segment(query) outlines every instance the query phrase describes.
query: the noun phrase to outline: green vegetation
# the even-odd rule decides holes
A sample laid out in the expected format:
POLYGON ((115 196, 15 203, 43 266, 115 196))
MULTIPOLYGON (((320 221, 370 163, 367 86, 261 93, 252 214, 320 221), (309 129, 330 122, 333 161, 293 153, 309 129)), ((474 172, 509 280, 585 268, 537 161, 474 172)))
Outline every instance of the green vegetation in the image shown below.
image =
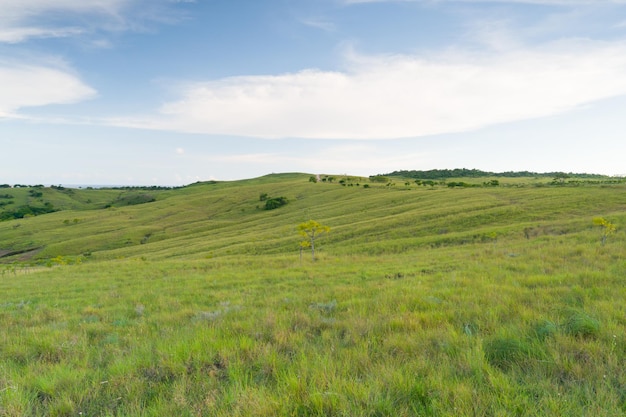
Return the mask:
POLYGON ((386 178, 385 182, 321 175, 321 181, 310 183, 311 174, 278 174, 244 181, 200 183, 177 189, 103 190, 38 188, 42 197, 32 197, 28 187, 3 189, 17 205, 53 203, 55 212, 0 222, 0 416, 457 416, 566 416, 577 415, 614 416, 626 414, 626 357, 625 226, 625 184, 582 182, 575 186, 553 186, 551 178, 498 178, 498 185, 486 185, 492 178, 454 179, 477 187, 450 187, 436 179, 426 187, 406 178, 386 178), (309 258, 299 261, 299 226, 312 219, 333 229, 315 244, 316 263, 309 258), (284 196, 290 203, 279 210, 258 209, 261 194, 284 196), (126 194, 151 195, 155 200, 138 205, 112 204, 126 194), (611 236, 600 245, 596 218, 610 219, 611 236))
POLYGON ((307 221, 298 225, 298 232, 305 240, 300 243, 300 248, 311 248, 312 260, 315 260, 315 243, 319 236, 330 231, 330 227, 323 225, 318 222, 313 220, 307 221))
POLYGON ((280 197, 271 197, 266 193, 261 193, 259 199, 260 201, 265 202, 264 210, 273 210, 281 207, 288 204, 288 199, 282 196, 280 197))
POLYGON ((601 241, 602 245, 604 245, 609 236, 615 233, 617 227, 612 223, 601 217, 597 217, 593 219, 593 223, 598 226, 602 227, 602 236, 601 241))
POLYGON ((540 173, 525 171, 511 171, 498 173, 494 172, 489 172, 476 169, 469 169, 463 168, 461 169, 436 169, 424 171, 413 170, 409 171, 405 170, 397 171, 383 175, 395 177, 402 177, 418 179, 425 179, 438 180, 450 178, 478 178, 495 177, 518 178, 552 178, 557 181, 563 181, 569 178, 596 179, 605 180, 613 178, 607 176, 596 174, 584 174, 556 172, 540 173))
POLYGON ((271 197, 266 199, 265 202, 265 209, 267 210, 271 210, 276 209, 285 205, 288 203, 288 199, 285 197, 280 196, 282 197, 271 197))
POLYGON ((27 217, 35 216, 43 214, 50 213, 56 211, 51 203, 47 202, 42 205, 44 206, 26 205, 20 206, 12 210, 4 210, 0 215, 0 221, 6 220, 17 219, 21 219, 27 217))

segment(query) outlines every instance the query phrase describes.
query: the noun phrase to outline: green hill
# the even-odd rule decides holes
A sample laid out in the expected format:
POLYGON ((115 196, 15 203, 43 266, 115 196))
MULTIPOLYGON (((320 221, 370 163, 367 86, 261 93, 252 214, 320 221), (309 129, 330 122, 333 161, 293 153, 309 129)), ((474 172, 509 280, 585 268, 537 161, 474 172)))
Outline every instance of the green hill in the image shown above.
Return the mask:
POLYGON ((4 220, 0 226, 0 416, 48 415, 157 416, 425 416, 472 415, 561 416, 579 415, 612 416, 626 414, 626 335, 625 259, 626 183, 596 178, 483 178, 463 177, 432 181, 403 177, 314 176, 292 172, 241 181, 200 183, 174 189, 146 188, 116 189, 2 188, 4 220), (300 255, 299 224, 312 219, 332 228, 316 241, 316 260, 300 255), (50 210, 15 212, 25 206, 50 210))
POLYGON ((93 259, 109 259, 123 256, 155 259, 176 258, 200 258, 211 256, 291 253, 298 248, 297 224, 313 218, 334 228, 324 243, 326 250, 335 254, 362 254, 399 253, 421 247, 432 247, 490 241, 493 235, 518 239, 529 233, 536 235, 554 233, 582 233, 590 231, 593 216, 622 216, 624 184, 606 185, 549 186, 550 182, 523 183, 503 180, 500 187, 487 186, 469 189, 450 188, 443 184, 428 186, 404 181, 377 183, 364 178, 339 177, 333 182, 310 182, 309 174, 282 174, 242 181, 199 183, 176 189, 68 189, 46 188, 11 189, 16 206, 52 207, 55 212, 0 223, 0 250, 11 252, 38 249, 35 260, 61 256, 87 256, 93 259), (275 210, 265 210, 265 202, 259 199, 263 193, 270 197, 286 197, 288 204, 275 210))

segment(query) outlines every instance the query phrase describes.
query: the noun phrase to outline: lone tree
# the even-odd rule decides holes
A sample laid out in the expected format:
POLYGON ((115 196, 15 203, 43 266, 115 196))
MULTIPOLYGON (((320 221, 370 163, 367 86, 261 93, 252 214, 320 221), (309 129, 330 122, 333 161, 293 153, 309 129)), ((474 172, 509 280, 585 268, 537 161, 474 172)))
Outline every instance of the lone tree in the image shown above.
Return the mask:
POLYGON ((601 226, 602 230, 601 245, 605 245, 607 239, 610 235, 614 234, 616 230, 616 226, 602 217, 597 217, 593 219, 594 225, 601 226))
POLYGON ((330 227, 323 225, 318 222, 313 220, 309 220, 308 222, 302 223, 298 226, 298 231, 300 235, 306 239, 300 243, 300 253, 302 254, 302 249, 309 247, 311 248, 312 255, 312 259, 315 260, 315 241, 321 234, 326 233, 330 231, 330 227))

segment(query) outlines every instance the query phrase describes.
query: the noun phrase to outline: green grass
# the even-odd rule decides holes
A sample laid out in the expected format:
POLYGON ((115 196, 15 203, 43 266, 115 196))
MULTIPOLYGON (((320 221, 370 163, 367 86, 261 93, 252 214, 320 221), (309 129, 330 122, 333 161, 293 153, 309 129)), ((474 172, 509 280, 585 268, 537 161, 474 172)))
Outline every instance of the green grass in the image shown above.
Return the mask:
MULTIPOLYGON (((626 335, 624 235, 624 186, 546 187, 526 186, 458 189, 377 185, 367 188, 308 182, 309 174, 283 174, 245 181, 195 185, 176 190, 160 191, 155 202, 120 208, 65 211, 0 223, 0 249, 42 248, 31 260, 0 265, 0 415, 103 416, 444 416, 469 415, 567 416, 576 415, 612 416, 626 414, 626 335), (333 228, 316 243, 317 262, 299 255, 297 224, 312 218, 333 228), (259 194, 286 195, 290 204, 272 211, 263 210, 259 194), (601 232, 591 221, 600 215, 617 225, 617 232, 601 245, 601 232)), ((1 258, 12 263, 20 255, 1 258)))

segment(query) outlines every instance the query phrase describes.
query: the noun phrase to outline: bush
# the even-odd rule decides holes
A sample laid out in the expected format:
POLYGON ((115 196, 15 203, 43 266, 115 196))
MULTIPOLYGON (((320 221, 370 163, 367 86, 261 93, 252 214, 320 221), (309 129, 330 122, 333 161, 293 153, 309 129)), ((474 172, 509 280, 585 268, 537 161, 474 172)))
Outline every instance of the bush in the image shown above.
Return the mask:
POLYGON ((287 204, 288 202, 287 198, 280 196, 282 197, 271 198, 267 198, 265 206, 265 210, 270 210, 278 208, 283 206, 287 204))

